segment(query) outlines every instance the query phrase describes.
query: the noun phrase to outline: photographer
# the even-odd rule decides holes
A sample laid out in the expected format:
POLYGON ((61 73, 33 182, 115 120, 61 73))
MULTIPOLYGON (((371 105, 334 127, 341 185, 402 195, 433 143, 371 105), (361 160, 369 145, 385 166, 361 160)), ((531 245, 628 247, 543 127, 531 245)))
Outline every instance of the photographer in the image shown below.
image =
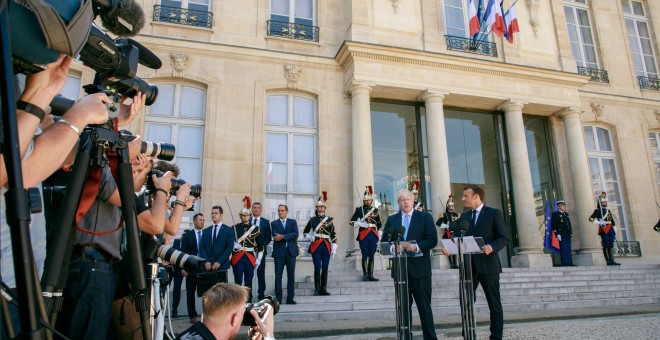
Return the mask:
MULTIPOLYGON (((246 309, 245 302, 247 298, 247 291, 242 287, 236 284, 220 283, 214 286, 205 293, 203 297, 203 310, 202 321, 195 324, 181 333, 177 338, 185 340, 200 339, 208 340, 213 339, 225 340, 226 339, 232 339, 238 335, 244 316, 246 309)), ((274 313, 273 309, 270 305, 266 305, 267 310, 261 319, 258 313, 254 310, 249 311, 254 318, 256 325, 248 330, 248 336, 255 340, 274 340, 274 313)))
MULTIPOLYGON (((191 188, 191 184, 187 182, 184 184, 180 185, 175 194, 174 206, 169 217, 165 219, 164 231, 169 235, 176 236, 178 233, 183 215, 186 211, 192 207, 196 199, 190 198, 191 188)), ((169 171, 173 173, 173 178, 178 178, 180 174, 180 170, 176 164, 160 160, 155 164, 153 168, 164 173, 169 171)))

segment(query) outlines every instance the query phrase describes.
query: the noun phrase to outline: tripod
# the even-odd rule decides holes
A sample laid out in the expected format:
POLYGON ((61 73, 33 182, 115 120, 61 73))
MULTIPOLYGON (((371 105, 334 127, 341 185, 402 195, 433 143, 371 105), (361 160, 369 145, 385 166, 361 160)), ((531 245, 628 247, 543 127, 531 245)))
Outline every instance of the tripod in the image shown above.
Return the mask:
POLYGON ((47 307, 47 311, 51 316, 51 324, 55 324, 58 314, 62 307, 62 293, 66 284, 75 238, 75 230, 77 208, 81 199, 85 182, 90 174, 90 170, 94 168, 102 168, 108 165, 107 153, 108 149, 117 153, 117 185, 122 205, 121 209, 125 225, 127 247, 125 255, 128 259, 131 271, 131 288, 135 298, 136 309, 140 315, 143 339, 151 339, 151 335, 147 325, 149 315, 148 311, 149 307, 141 247, 139 240, 135 207, 135 197, 132 178, 132 168, 129 162, 128 143, 127 138, 114 131, 111 121, 103 125, 91 126, 85 129, 81 135, 78 153, 69 178, 67 188, 62 205, 64 207, 59 220, 55 224, 48 249, 41 283, 47 307))

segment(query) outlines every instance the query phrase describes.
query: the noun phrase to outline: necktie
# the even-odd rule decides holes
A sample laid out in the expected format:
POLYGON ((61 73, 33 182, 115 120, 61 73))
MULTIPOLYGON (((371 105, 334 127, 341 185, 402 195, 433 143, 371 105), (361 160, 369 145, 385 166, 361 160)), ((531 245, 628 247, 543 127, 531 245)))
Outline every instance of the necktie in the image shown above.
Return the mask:
POLYGON ((472 223, 473 227, 476 226, 476 223, 478 212, 477 210, 473 210, 473 214, 472 223))
POLYGON ((212 235, 212 246, 214 246, 216 239, 217 236, 216 231, 217 225, 215 225, 213 226, 212 235))
POLYGON ((403 225, 405 229, 404 236, 404 240, 408 238, 407 237, 409 229, 410 222, 409 217, 409 215, 405 214, 404 217, 403 221, 403 225))
POLYGON ((197 243, 197 255, 200 256, 200 250, 199 252, 201 240, 201 231, 195 231, 196 235, 197 243))

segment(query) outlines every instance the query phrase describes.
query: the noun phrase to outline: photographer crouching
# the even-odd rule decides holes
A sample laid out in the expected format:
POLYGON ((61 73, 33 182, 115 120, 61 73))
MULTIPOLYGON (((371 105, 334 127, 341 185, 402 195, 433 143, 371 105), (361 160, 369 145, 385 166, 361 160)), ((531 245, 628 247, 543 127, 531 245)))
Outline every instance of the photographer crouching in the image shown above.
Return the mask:
POLYGON ((233 339, 238 335, 241 325, 251 326, 247 333, 251 340, 274 340, 274 314, 278 312, 279 306, 276 300, 264 300, 254 305, 245 303, 248 295, 247 290, 243 287, 235 284, 219 283, 204 293, 202 300, 203 308, 202 321, 195 324, 181 333, 176 339, 189 340, 197 339, 210 340, 217 340, 233 339))

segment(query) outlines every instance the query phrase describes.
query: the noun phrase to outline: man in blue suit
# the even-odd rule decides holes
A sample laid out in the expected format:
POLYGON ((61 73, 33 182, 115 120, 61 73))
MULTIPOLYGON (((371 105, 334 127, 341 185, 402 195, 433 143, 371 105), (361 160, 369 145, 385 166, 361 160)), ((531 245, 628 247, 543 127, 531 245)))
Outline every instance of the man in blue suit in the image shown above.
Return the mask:
POLYGON ((229 258, 234 246, 234 232, 232 226, 222 224, 223 210, 221 206, 217 205, 212 208, 211 219, 214 224, 204 230, 202 236, 202 244, 200 256, 206 260, 204 265, 206 271, 228 270, 230 266, 230 262, 229 258))
MULTIPOLYGON (((407 252, 421 253, 422 256, 407 258, 408 280, 409 295, 414 299, 409 299, 409 310, 414 300, 418 308, 424 339, 437 339, 431 306, 432 288, 432 276, 430 251, 437 245, 438 239, 433 217, 428 213, 415 209, 413 193, 405 189, 398 192, 397 199, 400 211, 388 218, 384 230, 383 235, 390 235, 395 228, 403 226, 405 230, 402 241, 416 241, 417 245, 409 244, 403 246, 407 252)), ((391 269, 393 276, 395 268, 391 269)), ((383 237, 388 240, 388 236, 383 237)))
POLYGON ((297 304, 294 300, 294 288, 296 259, 299 253, 297 242, 299 234, 298 227, 296 221, 291 219, 287 219, 288 207, 281 203, 278 207, 278 214, 279 218, 271 223, 271 228, 273 243, 273 251, 272 256, 274 260, 275 270, 275 291, 277 300, 282 302, 282 278, 285 265, 287 269, 287 304, 297 304))
POLYGON ((265 275, 267 248, 272 239, 269 220, 261 216, 262 206, 260 202, 254 202, 252 205, 252 224, 259 226, 263 240, 263 249, 262 261, 260 261, 257 267, 258 291, 258 300, 260 301, 265 298, 265 290, 266 286, 265 275))
MULTIPOLYGON (((183 278, 182 273, 182 268, 175 264, 170 264, 173 269, 171 276, 171 280, 173 283, 173 298, 171 308, 171 318, 178 318, 178 313, 177 309, 180 301, 181 295, 181 290, 183 278)), ((177 250, 181 250, 181 238, 174 239, 172 247, 177 250)), ((185 230, 184 235, 188 232, 191 230, 185 230)))
MULTIPOLYGON (((182 237, 181 244, 181 251, 187 254, 201 256, 201 245, 205 219, 203 214, 198 213, 193 216, 193 222, 194 228, 190 231, 185 232, 182 237)), ((196 307, 196 298, 195 294, 197 286, 197 280, 196 273, 188 273, 184 270, 182 274, 186 279, 186 294, 188 315, 191 323, 195 323, 197 318, 196 307)))

